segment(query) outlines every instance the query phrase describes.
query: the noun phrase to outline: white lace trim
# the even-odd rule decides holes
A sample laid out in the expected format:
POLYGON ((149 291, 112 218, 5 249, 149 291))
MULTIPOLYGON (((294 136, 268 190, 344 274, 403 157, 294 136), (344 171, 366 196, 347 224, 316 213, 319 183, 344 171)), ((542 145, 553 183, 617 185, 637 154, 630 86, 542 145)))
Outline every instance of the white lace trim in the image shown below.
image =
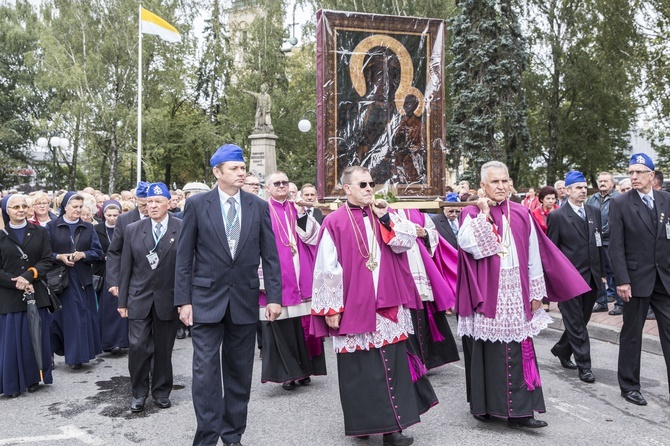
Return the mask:
POLYGON ((471 225, 472 231, 482 258, 488 257, 497 253, 502 249, 498 237, 494 231, 492 226, 486 219, 485 215, 480 213, 476 218, 472 219, 471 225))
POLYGON ((393 223, 393 232, 395 236, 386 244, 396 253, 401 253, 409 250, 415 245, 417 236, 416 231, 416 227, 414 223, 395 214, 391 213, 389 215, 393 223))
POLYGON ((380 348, 386 345, 396 343, 406 338, 408 334, 413 333, 413 329, 410 311, 400 305, 398 313, 398 322, 394 322, 377 314, 376 315, 376 331, 366 333, 333 337, 333 348, 336 353, 354 352, 358 350, 369 350, 373 348, 380 348))
POLYGON ((341 312, 344 306, 343 301, 343 282, 341 274, 315 269, 313 279, 312 313, 321 314, 326 314, 330 311, 341 312))
POLYGON ((530 279, 529 288, 530 286, 529 294, 531 300, 541 300, 547 296, 546 285, 543 275, 535 278, 530 279))
POLYGON ((469 316, 459 318, 458 325, 458 336, 469 336, 477 340, 489 341, 494 342, 499 341, 507 343, 512 342, 520 342, 529 337, 533 337, 537 335, 552 322, 551 317, 541 308, 534 313, 531 322, 527 320, 522 298, 522 292, 519 267, 501 269, 499 283, 498 300, 495 318, 488 318, 479 312, 469 316))

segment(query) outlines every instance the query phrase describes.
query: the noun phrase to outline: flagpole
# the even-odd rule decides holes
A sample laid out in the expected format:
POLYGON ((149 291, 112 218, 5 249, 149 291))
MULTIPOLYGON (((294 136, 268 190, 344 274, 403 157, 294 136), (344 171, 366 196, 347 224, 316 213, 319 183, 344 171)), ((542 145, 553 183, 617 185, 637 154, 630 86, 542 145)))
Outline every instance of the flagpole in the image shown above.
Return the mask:
POLYGON ((142 16, 141 18, 142 7, 140 3, 139 7, 138 24, 139 35, 138 54, 138 85, 137 89, 138 99, 138 112, 137 135, 137 172, 136 176, 138 184, 141 179, 141 167, 142 145, 142 16))

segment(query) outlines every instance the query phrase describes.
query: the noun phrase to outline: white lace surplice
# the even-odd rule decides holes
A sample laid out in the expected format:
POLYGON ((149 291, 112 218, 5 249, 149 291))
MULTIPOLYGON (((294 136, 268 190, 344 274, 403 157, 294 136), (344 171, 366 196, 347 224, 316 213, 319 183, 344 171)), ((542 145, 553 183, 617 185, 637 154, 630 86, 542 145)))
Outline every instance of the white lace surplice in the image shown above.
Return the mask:
MULTIPOLYGON (((337 249, 328 230, 324 229, 318 248, 314 272, 312 304, 312 313, 324 315, 340 313, 344 310, 343 297, 343 269, 338 260, 337 249)), ((413 333, 411 318, 409 310, 401 306, 398 312, 398 323, 376 314, 376 330, 372 332, 339 336, 333 336, 333 349, 338 353, 353 352, 357 350, 367 350, 394 343, 406 338, 408 333, 413 333)), ((378 267, 372 272, 375 296, 378 288, 379 272, 383 266, 379 246, 375 238, 368 218, 365 218, 365 228, 369 246, 376 245, 374 261, 378 262, 378 267)), ((352 229, 351 233, 352 243, 351 249, 357 250, 352 229)), ((395 234, 399 237, 403 236, 395 234)))
MULTIPOLYGON (((477 340, 509 342, 520 342, 529 337, 535 336, 552 321, 543 308, 537 310, 530 321, 527 320, 522 298, 522 291, 520 277, 520 266, 513 236, 510 230, 510 245, 505 248, 509 254, 500 260, 500 272, 498 298, 495 318, 489 318, 480 313, 458 318, 458 336, 469 336, 477 340)), ((459 247, 479 259, 495 255, 502 249, 498 238, 482 213, 475 218, 466 217, 459 232, 459 247)), ((530 281, 529 300, 542 300, 546 295, 546 291, 537 238, 534 226, 531 222, 528 272, 530 281)), ((507 218, 503 214, 503 227, 498 230, 499 235, 505 234, 507 227, 507 218)))

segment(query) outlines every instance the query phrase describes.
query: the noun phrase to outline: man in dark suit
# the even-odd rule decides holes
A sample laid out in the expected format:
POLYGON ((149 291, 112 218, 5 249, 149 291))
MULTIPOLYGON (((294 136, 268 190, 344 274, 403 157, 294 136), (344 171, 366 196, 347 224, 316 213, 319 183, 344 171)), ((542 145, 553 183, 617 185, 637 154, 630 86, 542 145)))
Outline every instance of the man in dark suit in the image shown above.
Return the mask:
POLYGON ((610 205, 610 254, 618 295, 624 300, 623 315, 618 364, 618 379, 622 396, 632 404, 647 405, 646 401, 640 392, 640 365, 642 334, 648 307, 652 307, 656 316, 667 369, 670 372, 670 296, 670 263, 667 256, 670 251, 670 193, 660 190, 652 190, 655 164, 647 154, 639 153, 631 156, 628 171, 633 190, 614 198, 610 205))
POLYGON ((156 406, 163 409, 171 406, 169 396, 173 386, 172 354, 178 323, 178 314, 174 304, 174 274, 177 248, 182 222, 169 214, 170 192, 163 183, 155 183, 149 186, 147 197, 147 208, 150 218, 127 225, 121 262, 124 267, 120 270, 119 283, 118 310, 121 316, 129 319, 129 356, 128 360, 133 398, 130 406, 131 412, 142 412, 149 390, 150 370, 151 374, 151 393, 156 406))
POLYGON ((282 286, 278 255, 267 202, 258 197, 240 190, 244 183, 246 174, 242 149, 230 143, 219 148, 210 161, 218 186, 210 192, 191 197, 186 201, 181 238, 179 242, 175 279, 175 305, 179 307, 180 320, 191 327, 193 347, 193 401, 197 422, 194 445, 216 445, 220 437, 225 445, 239 445, 246 426, 248 401, 250 397, 256 324, 258 320, 260 281, 257 273, 260 259, 263 264, 264 283, 267 300, 266 318, 273 322, 281 313, 281 298, 282 286), (220 385, 223 376, 223 395, 220 385))
POLYGON ((590 341, 587 328, 599 290, 603 288, 604 272, 603 268, 605 260, 603 251, 601 214, 598 208, 584 204, 587 198, 587 183, 583 173, 571 170, 566 176, 565 183, 567 190, 568 203, 547 215, 547 235, 575 267, 590 286, 591 290, 572 299, 559 303, 565 329, 560 339, 550 351, 558 357, 563 367, 570 369, 578 368, 580 380, 589 383, 595 382, 595 377, 591 369, 590 341), (574 354, 576 365, 569 358, 574 354))
POLYGON ((137 207, 131 211, 121 214, 117 219, 113 236, 107 251, 106 272, 106 283, 108 287, 108 291, 118 298, 118 284, 120 267, 121 255, 124 243, 124 235, 126 227, 131 223, 138 221, 143 218, 146 218, 147 214, 146 202, 147 190, 150 183, 143 181, 139 181, 135 193, 137 203, 137 207))
MULTIPOLYGON (((301 197, 301 201, 305 203, 317 203, 317 192, 315 186, 309 183, 307 183, 302 186, 300 195, 301 197)), ((319 224, 321 224, 324 217, 322 212, 319 208, 312 206, 305 206, 305 210, 308 215, 312 215, 319 224)))
MULTIPOLYGON (((455 207, 445 206, 442 213, 431 216, 438 232, 451 246, 457 249, 458 245, 458 221, 460 213, 460 209, 455 207)), ((446 202, 458 202, 458 194, 454 193, 448 193, 445 199, 446 202)))

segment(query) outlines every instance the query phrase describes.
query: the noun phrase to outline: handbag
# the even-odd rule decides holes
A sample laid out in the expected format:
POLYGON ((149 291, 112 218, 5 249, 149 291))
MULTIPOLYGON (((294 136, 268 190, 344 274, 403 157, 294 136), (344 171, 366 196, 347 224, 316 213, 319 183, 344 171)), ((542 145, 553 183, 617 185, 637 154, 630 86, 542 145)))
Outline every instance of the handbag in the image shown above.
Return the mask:
MULTIPOLYGON (((52 292, 47 284, 44 280, 40 279, 40 281, 46 288, 50 303, 47 309, 50 313, 54 313, 62 309, 62 304, 60 300, 55 293, 52 292)), ((17 248, 23 260, 27 260, 28 256, 24 252, 20 246, 13 241, 14 240, 8 239, 12 241, 17 248)), ((2 231, 8 236, 8 232, 3 227, 2 231)))
MULTIPOLYGON (((46 283, 51 292, 57 296, 63 293, 69 287, 69 267, 65 265, 60 265, 53 268, 46 275, 46 283)), ((80 230, 73 241, 73 252, 75 249, 81 234, 80 230)))
POLYGON ((68 273, 69 267, 62 265, 54 268, 46 274, 46 282, 47 286, 54 294, 59 295, 63 293, 67 289, 69 285, 69 275, 68 273))
POLYGON ((62 309, 62 303, 58 297, 49 287, 42 279, 41 282, 46 288, 50 303, 47 309, 50 313, 54 313, 62 309))
POLYGON ((103 278, 102 276, 93 274, 92 277, 92 284, 95 291, 98 295, 101 292, 103 283, 103 278))

